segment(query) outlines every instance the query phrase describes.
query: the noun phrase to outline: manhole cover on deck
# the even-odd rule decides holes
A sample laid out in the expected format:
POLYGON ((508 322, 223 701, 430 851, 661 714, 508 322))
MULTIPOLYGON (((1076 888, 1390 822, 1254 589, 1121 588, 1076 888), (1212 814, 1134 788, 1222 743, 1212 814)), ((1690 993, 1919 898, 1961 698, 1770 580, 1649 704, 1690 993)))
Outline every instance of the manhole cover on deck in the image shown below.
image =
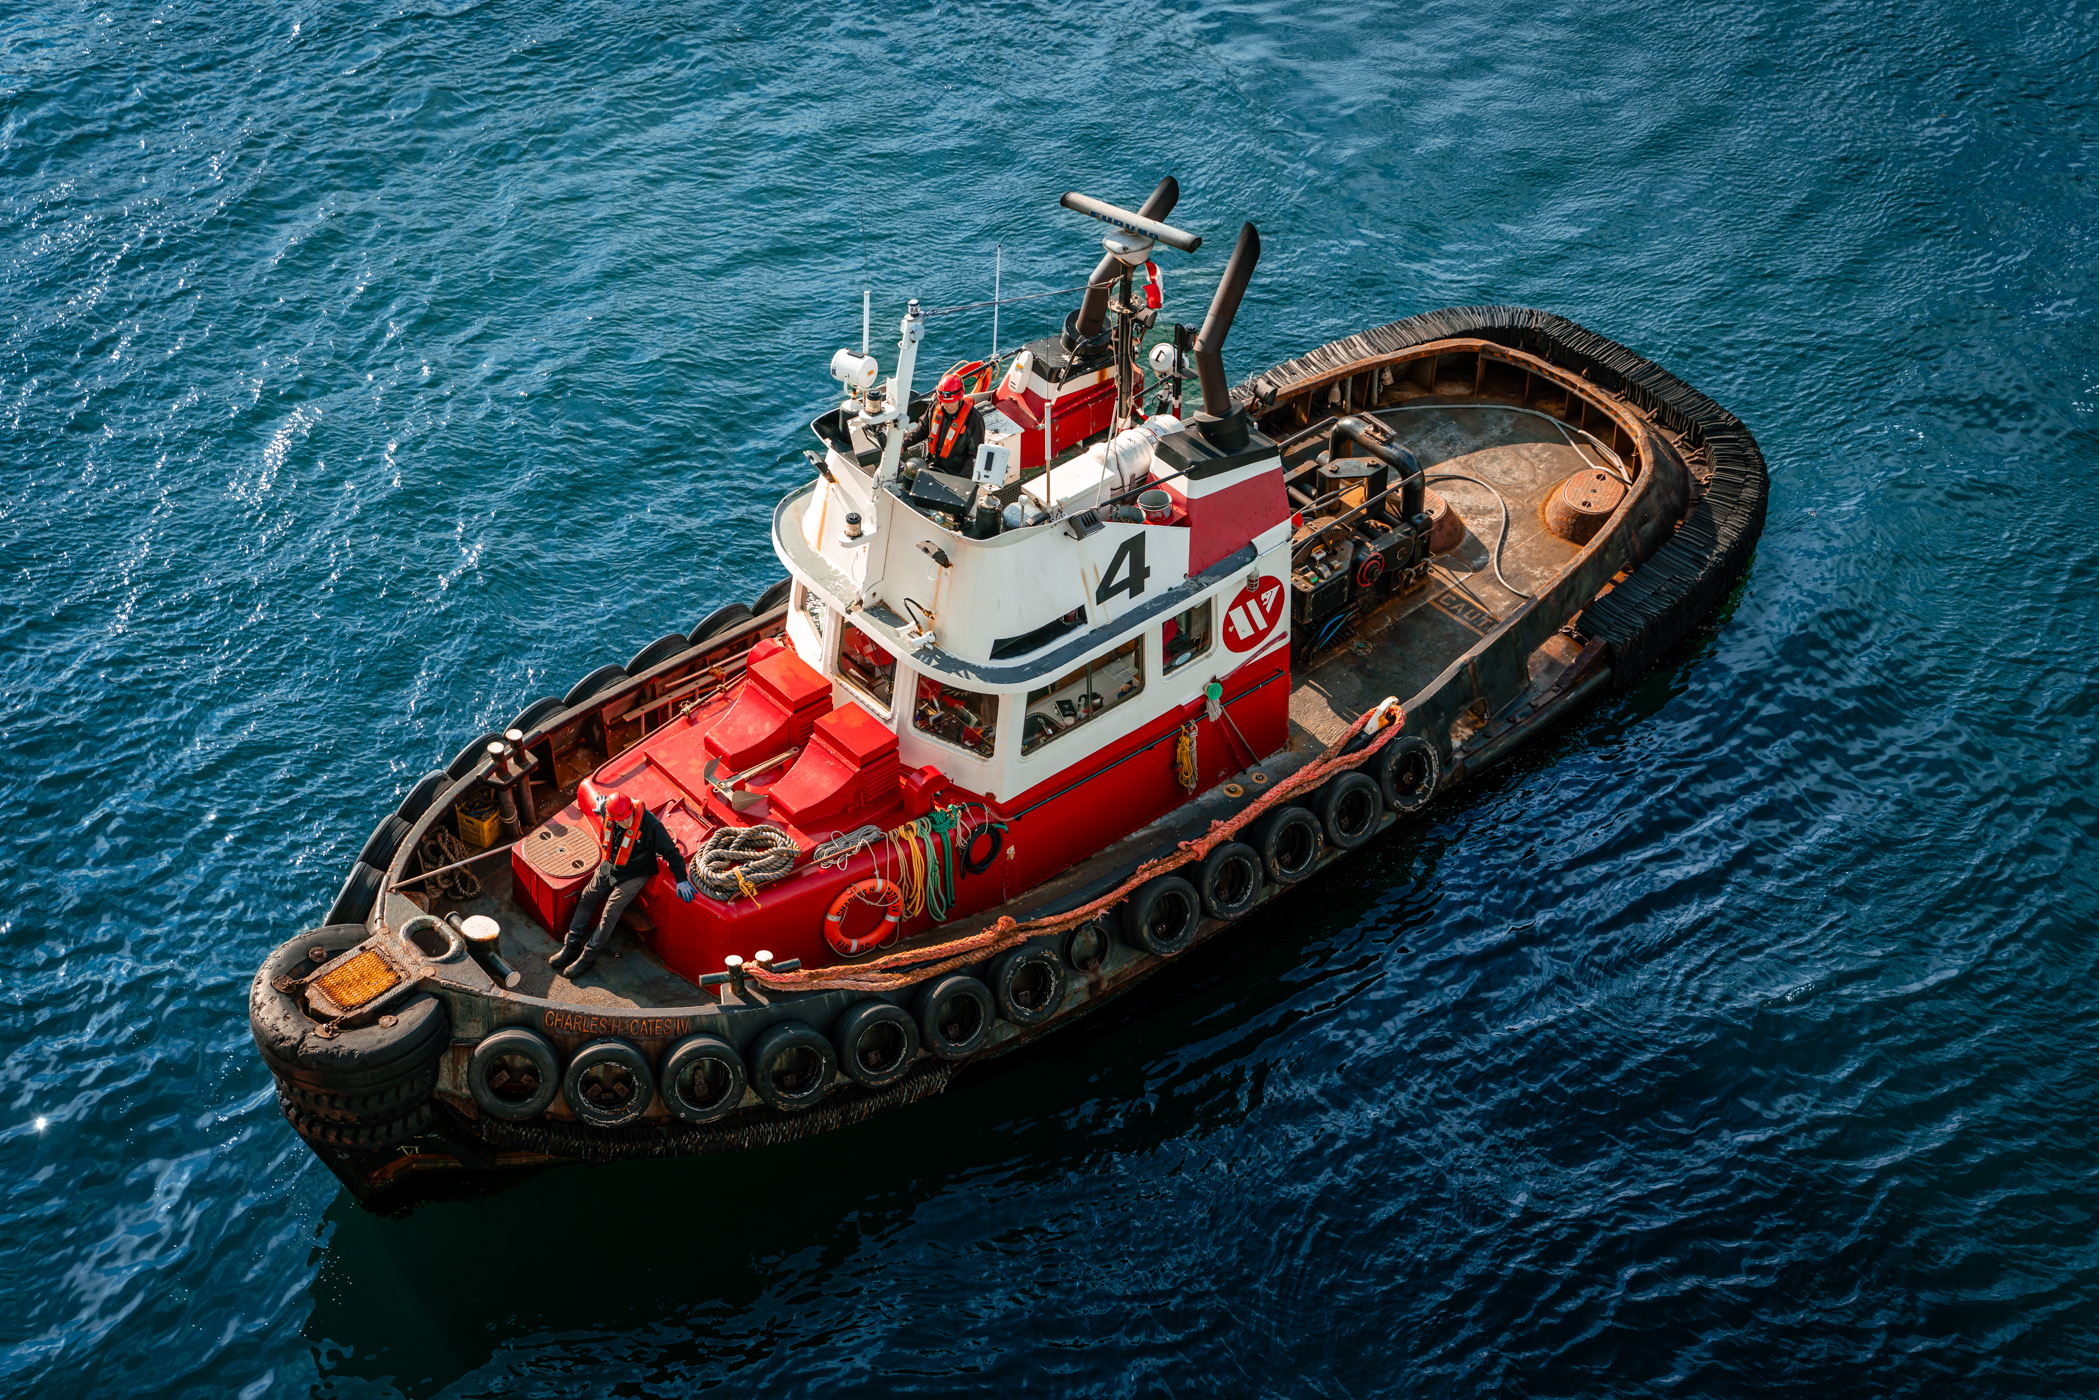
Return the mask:
POLYGON ((548 881, 563 881, 594 868, 598 862, 598 838, 587 825, 551 822, 532 833, 520 848, 527 863, 548 881))

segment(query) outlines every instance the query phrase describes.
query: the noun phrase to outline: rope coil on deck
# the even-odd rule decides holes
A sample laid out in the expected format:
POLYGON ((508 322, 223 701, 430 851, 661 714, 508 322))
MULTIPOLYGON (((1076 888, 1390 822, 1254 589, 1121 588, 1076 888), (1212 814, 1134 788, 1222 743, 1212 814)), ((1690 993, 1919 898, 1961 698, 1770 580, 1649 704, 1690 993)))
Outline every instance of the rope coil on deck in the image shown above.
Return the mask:
MULTIPOLYGON (((476 850, 442 827, 433 827, 419 845, 417 851, 423 869, 430 872, 476 855, 476 850)), ((465 901, 478 897, 483 891, 482 881, 469 869, 463 868, 430 878, 424 888, 431 894, 455 901, 465 901)))
POLYGON ((709 897, 726 904, 748 895, 756 903, 756 890, 786 878, 791 872, 800 849, 792 836, 778 827, 760 825, 747 828, 723 828, 710 835, 689 862, 689 876, 709 897))
POLYGON ((745 975, 750 981, 774 991, 855 991, 880 993, 899 990, 980 960, 1042 935, 1062 932, 1094 918, 1152 878, 1200 860, 1272 808, 1320 785, 1337 772, 1358 768, 1403 731, 1406 716, 1395 700, 1388 700, 1362 715, 1316 760, 1277 784, 1234 816, 1211 824, 1205 836, 1181 843, 1172 854, 1143 863, 1115 889, 1075 909, 1023 922, 1004 915, 989 929, 941 944, 898 952, 861 965, 835 966, 780 973, 747 964, 745 975), (1358 751, 1343 752, 1375 720, 1380 723, 1376 738, 1358 751))

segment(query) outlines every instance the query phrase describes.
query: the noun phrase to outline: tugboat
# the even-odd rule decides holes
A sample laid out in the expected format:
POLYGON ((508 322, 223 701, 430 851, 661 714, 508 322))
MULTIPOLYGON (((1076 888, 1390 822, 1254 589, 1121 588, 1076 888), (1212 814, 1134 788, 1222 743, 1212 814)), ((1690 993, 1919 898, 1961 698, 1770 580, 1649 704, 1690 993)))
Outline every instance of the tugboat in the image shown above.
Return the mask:
POLYGON ((1545 311, 1486 305, 1419 314, 1325 345, 1231 387, 1221 353, 1261 247, 1245 224, 1199 327, 1162 323, 1161 258, 1195 253, 1203 239, 1168 222, 1180 193, 1169 177, 1135 211, 1074 194, 1062 206, 1110 224, 1099 263, 1061 329, 1005 354, 952 366, 983 426, 966 473, 911 441, 932 406, 917 390, 927 315, 909 302, 886 378, 864 342, 832 357, 837 398, 812 421, 811 477, 776 506, 771 541, 787 578, 523 708, 504 733, 478 736, 379 820, 322 923, 272 952, 251 983, 251 1025, 291 1126, 360 1199, 434 1172, 731 1151, 823 1131, 938 1093, 961 1067, 1050 1033, 1313 878, 1665 653, 1742 580, 1763 522, 1768 479, 1756 444, 1737 418, 1635 353, 1545 311), (554 967, 580 900, 645 811, 675 843, 583 974, 554 967))

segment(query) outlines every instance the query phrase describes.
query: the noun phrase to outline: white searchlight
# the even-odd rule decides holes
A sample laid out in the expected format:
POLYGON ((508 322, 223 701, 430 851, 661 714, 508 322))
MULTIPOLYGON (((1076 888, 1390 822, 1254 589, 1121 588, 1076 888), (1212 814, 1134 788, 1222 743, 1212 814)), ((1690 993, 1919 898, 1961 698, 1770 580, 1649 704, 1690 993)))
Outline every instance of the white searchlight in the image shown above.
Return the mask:
POLYGON ((840 348, 831 358, 829 370, 831 376, 841 381, 847 390, 854 395, 863 395, 874 385, 878 372, 878 364, 873 356, 854 351, 848 348, 840 348))

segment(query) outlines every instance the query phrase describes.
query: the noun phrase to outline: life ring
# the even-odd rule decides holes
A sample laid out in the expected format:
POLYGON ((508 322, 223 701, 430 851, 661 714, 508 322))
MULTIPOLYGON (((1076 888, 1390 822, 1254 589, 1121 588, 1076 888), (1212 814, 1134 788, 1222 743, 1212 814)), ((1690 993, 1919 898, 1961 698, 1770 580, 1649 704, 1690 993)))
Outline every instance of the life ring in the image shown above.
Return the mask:
POLYGON ((825 917, 824 932, 827 943, 840 957, 853 958, 873 950, 898 932, 902 917, 903 897, 900 888, 888 879, 872 878, 848 886, 831 904, 825 917), (844 935, 842 926, 846 910, 854 903, 864 901, 887 904, 888 912, 880 925, 868 935, 856 938, 844 935))

